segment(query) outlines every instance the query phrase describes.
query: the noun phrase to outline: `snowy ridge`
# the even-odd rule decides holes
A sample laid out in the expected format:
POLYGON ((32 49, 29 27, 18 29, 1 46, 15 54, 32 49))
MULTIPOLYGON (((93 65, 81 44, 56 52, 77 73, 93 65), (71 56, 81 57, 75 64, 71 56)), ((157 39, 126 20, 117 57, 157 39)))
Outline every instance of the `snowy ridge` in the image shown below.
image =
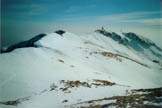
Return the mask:
POLYGON ((31 47, 37 47, 34 43, 39 40, 45 36, 47 35, 45 34, 40 34, 26 41, 20 42, 16 44, 10 46, 4 49, 1 49, 1 52, 4 53, 10 52, 18 48, 31 47))
MULTIPOLYGON (((151 53, 146 56, 147 52, 135 50, 133 47, 124 44, 118 43, 118 38, 104 35, 100 32, 95 32, 90 35, 85 35, 79 36, 72 33, 59 31, 60 32, 50 33, 33 42, 33 46, 27 47, 25 46, 21 47, 17 47, 9 53, 2 53, 0 56, 0 80, 1 84, 0 93, 0 107, 9 108, 72 108, 79 107, 92 108, 89 106, 95 106, 97 104, 101 106, 105 105, 110 106, 119 107, 120 103, 112 104, 113 102, 122 101, 122 96, 128 96, 126 99, 133 95, 135 98, 130 102, 125 104, 129 105, 133 101, 134 103, 139 92, 148 92, 148 95, 143 95, 147 101, 146 103, 144 100, 142 104, 137 102, 138 104, 145 105, 144 103, 150 104, 155 101, 156 106, 160 107, 162 103, 156 103, 158 100, 147 100, 149 98, 162 97, 162 95, 154 95, 154 97, 150 94, 155 89, 158 93, 161 92, 162 78, 161 80, 162 72, 162 67, 160 57, 156 56, 156 62, 149 58, 155 58, 155 54, 151 53), (88 104, 87 101, 92 102, 92 104, 88 104)), ((154 45, 149 47, 154 53, 161 54, 161 51, 156 48, 154 45)), ((116 33, 111 32, 110 35, 119 37, 120 36, 116 33)), ((123 35, 121 39, 125 38, 123 35)), ((147 47, 145 50, 148 51, 147 47)))
POLYGON ((157 61, 162 59, 162 49, 159 47, 154 43, 150 40, 148 39, 131 32, 125 33, 118 33, 106 31, 104 28, 100 29, 99 29, 95 31, 103 35, 112 39, 121 45, 126 46, 124 47, 130 48, 136 52, 136 55, 142 56, 147 58, 151 60, 152 61, 157 61))

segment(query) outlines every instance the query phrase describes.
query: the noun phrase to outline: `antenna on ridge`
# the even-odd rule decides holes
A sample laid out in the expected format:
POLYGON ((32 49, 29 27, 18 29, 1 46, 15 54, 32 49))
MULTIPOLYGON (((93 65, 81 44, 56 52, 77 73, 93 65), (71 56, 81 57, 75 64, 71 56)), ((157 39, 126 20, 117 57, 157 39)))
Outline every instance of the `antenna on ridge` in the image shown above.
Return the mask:
POLYGON ((105 31, 104 27, 102 26, 101 30, 104 31, 105 31))

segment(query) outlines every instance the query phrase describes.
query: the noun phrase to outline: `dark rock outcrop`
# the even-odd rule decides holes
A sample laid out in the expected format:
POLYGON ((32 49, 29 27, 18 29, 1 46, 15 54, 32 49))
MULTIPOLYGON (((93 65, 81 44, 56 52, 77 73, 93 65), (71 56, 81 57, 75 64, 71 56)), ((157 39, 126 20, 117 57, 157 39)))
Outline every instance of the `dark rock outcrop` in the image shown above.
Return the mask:
POLYGON ((1 53, 5 53, 13 51, 14 49, 28 47, 38 47, 33 43, 39 40, 45 36, 47 35, 45 34, 40 34, 38 35, 37 35, 34 37, 26 41, 20 42, 16 44, 10 46, 4 50, 1 50, 1 53))
POLYGON ((64 30, 58 30, 54 32, 62 36, 65 32, 64 30))
POLYGON ((98 32, 102 34, 107 37, 109 37, 120 44, 128 45, 126 44, 128 44, 128 40, 126 38, 122 38, 121 36, 114 32, 110 32, 106 31, 104 28, 100 29, 96 30, 96 32, 98 32))
MULTIPOLYGON (((146 55, 146 56, 150 56, 144 51, 147 50, 155 56, 155 57, 162 58, 162 56, 160 52, 162 52, 162 49, 155 44, 155 43, 148 39, 144 37, 140 36, 135 33, 131 32, 126 33, 122 33, 123 36, 121 36, 118 34, 114 32, 111 32, 107 31, 102 27, 102 28, 95 31, 103 35, 104 36, 108 37, 122 45, 127 46, 125 47, 131 48, 137 51, 146 55), (156 50, 158 51, 155 51, 156 50)), ((148 58, 151 59, 153 58, 148 58)))

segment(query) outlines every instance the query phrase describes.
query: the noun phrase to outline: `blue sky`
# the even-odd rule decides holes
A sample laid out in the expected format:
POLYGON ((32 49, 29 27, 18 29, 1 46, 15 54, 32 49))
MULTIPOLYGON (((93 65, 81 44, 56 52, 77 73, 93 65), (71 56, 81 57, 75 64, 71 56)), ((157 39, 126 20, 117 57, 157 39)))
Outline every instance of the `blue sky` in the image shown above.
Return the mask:
POLYGON ((42 32, 53 32, 54 30, 62 28, 72 32, 80 34, 85 33, 89 33, 102 26, 113 31, 120 31, 122 28, 122 31, 132 31, 147 36, 154 41, 156 41, 161 45, 159 39, 162 39, 161 29, 162 20, 161 13, 162 13, 161 9, 162 1, 160 0, 1 0, 2 8, 1 7, 2 17, 2 31, 4 43, 2 44, 6 45, 30 38, 32 36, 42 32))
MULTIPOLYGON (((94 16, 100 16, 116 14, 127 13, 145 11, 160 11, 160 0, 2 0, 2 12, 5 12, 5 18, 11 19, 14 20, 33 21, 47 21, 60 20, 65 19, 70 17, 74 19, 75 18, 94 16)), ((155 15, 149 17, 160 17, 160 13, 155 15)))

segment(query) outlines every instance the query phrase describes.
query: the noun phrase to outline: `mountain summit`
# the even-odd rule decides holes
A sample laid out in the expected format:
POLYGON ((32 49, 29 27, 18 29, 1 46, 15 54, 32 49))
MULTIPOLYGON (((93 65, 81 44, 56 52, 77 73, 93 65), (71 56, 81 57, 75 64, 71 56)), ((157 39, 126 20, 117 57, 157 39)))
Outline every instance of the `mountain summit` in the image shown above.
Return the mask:
POLYGON ((88 35, 77 35, 63 30, 59 30, 52 33, 41 34, 29 40, 8 47, 0 56, 0 80, 1 84, 0 93, 0 107, 9 108, 74 108, 78 107, 90 108, 125 107, 162 107, 161 99, 162 95, 162 78, 161 80, 162 72, 162 49, 150 40, 131 32, 125 33, 117 33, 108 31, 103 28, 97 30, 93 33, 88 35))

